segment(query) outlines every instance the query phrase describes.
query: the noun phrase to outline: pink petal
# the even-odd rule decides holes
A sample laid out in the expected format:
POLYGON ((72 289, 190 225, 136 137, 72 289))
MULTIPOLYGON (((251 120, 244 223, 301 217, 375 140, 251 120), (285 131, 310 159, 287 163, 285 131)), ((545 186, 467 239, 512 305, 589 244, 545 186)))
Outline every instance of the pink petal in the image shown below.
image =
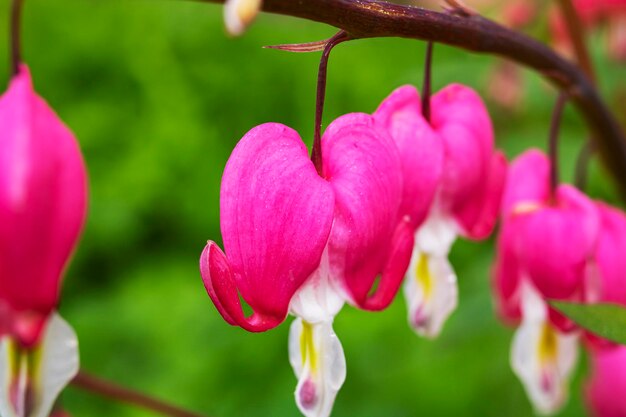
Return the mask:
POLYGON ((201 258, 201 272, 207 291, 226 321, 252 331, 263 331, 276 326, 286 318, 291 297, 318 266, 330 232, 334 202, 332 189, 327 182, 318 176, 308 156, 307 150, 297 133, 284 125, 269 123, 254 128, 246 134, 235 148, 225 168, 221 190, 221 226, 226 256, 210 241, 201 258), (255 313, 247 319, 241 309, 238 291, 255 313))
POLYGON ((598 230, 599 220, 595 206, 587 197, 574 188, 566 185, 561 185, 557 190, 556 205, 544 207, 519 216, 519 221, 524 223, 520 228, 520 260, 537 289, 547 298, 563 299, 575 296, 577 291, 582 291, 587 264, 592 255, 598 230))
POLYGON ((402 202, 400 208, 400 213, 408 216, 415 229, 424 221, 430 209, 441 177, 443 165, 443 142, 421 115, 419 94, 413 86, 407 85, 394 90, 381 104, 374 114, 375 122, 388 131, 395 142, 400 154, 403 178, 404 182, 402 202))
MULTIPOLYGON (((395 234, 397 226, 402 220, 398 212, 402 191, 402 176, 398 152, 392 139, 382 130, 376 127, 372 117, 365 114, 349 114, 338 119, 329 126, 322 139, 324 174, 335 191, 335 216, 329 244, 329 259, 333 276, 338 277, 351 297, 351 301, 359 307, 366 307, 366 301, 377 276, 385 271, 393 273, 393 277, 384 277, 377 291, 389 291, 395 294, 400 284, 399 269, 404 273, 410 259, 411 246, 406 244, 406 231, 401 231, 395 234), (390 291, 386 285, 393 287, 390 291)), ((376 299, 375 308, 384 308, 383 303, 376 299)), ((385 302, 392 297, 384 295, 385 302)))
POLYGON ((588 406, 591 410, 593 415, 597 417, 621 417, 626 416, 626 396, 623 395, 626 390, 626 347, 621 346, 613 349, 592 351, 593 374, 587 385, 586 394, 588 406))
POLYGON ((597 203, 598 210, 601 218, 601 226, 595 255, 595 259, 600 275, 600 284, 601 290, 600 297, 600 301, 617 303, 626 305, 626 215, 621 211, 602 203, 597 203))
POLYGON ((28 67, 22 66, 18 75, 14 77, 7 92, 0 99, 0 193, 0 294, 15 311, 35 311, 46 316, 57 304, 62 272, 76 243, 85 218, 87 199, 87 181, 85 168, 78 144, 74 136, 42 98, 34 92, 28 67))
POLYGON ((489 178, 490 163, 493 151, 493 130, 488 113, 481 99, 472 89, 456 84, 452 84, 439 92, 432 97, 432 127, 443 138, 445 150, 445 159, 440 194, 440 200, 444 207, 457 210, 464 205, 476 195, 476 190, 480 190, 484 185, 485 178, 489 178))
POLYGON ((505 219, 503 222, 497 244, 497 254, 493 274, 493 289, 496 302, 497 311, 501 319, 506 322, 513 325, 518 323, 521 319, 521 310, 520 287, 522 279, 522 272, 517 255, 516 237, 518 233, 516 226, 515 218, 511 217, 505 219))
POLYGON ((469 200, 455 211, 455 217, 461 228, 465 237, 476 240, 481 240, 487 238, 492 232, 495 226, 500 210, 500 206, 506 178, 507 164, 506 159, 502 153, 498 152, 492 154, 490 164, 490 169, 484 181, 484 185, 480 191, 476 190, 478 195, 469 200))
POLYGON ((391 241, 391 246, 388 255, 386 264, 380 276, 380 280, 375 293, 371 295, 363 301, 361 307, 366 310, 377 311, 385 309, 391 304, 401 285, 411 259, 412 250, 414 246, 414 229, 406 216, 397 226, 391 241))
POLYGON ((502 213, 505 215, 515 210, 522 209, 531 205, 541 205, 548 201, 550 194, 550 162, 546 156, 540 151, 536 149, 530 149, 519 156, 512 162, 509 168, 506 184, 502 200, 502 213))

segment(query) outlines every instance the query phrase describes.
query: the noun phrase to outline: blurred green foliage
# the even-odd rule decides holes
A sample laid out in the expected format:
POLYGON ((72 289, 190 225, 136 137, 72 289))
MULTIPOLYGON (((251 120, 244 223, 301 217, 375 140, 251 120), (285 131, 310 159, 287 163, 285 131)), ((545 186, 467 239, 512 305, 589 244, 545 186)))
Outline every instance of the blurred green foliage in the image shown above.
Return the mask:
MULTIPOLYGON (((234 145, 249 128, 266 121, 282 122, 298 130, 308 144, 312 139, 316 72, 319 54, 293 54, 260 48, 264 45, 312 41, 330 37, 335 30, 324 25, 266 14, 239 40, 224 36, 220 6, 181 1, 141 0, 27 0, 24 18, 24 57, 32 70, 36 87, 78 136, 88 165, 91 183, 89 220, 80 246, 65 280, 61 313, 79 332, 83 369, 214 417, 239 416, 298 416, 292 395, 296 382, 287 359, 288 322, 266 334, 251 334, 225 324, 205 294, 196 264, 207 238, 219 241, 219 186, 222 169, 234 145)), ((451 255, 460 283, 460 306, 436 342, 418 338, 408 329, 401 295, 387 312, 372 314, 346 307, 336 320, 335 329, 343 344, 348 362, 348 378, 337 399, 334 416, 529 416, 533 413, 520 384, 510 369, 508 357, 512 331, 498 322, 491 302, 489 271, 493 256, 493 239, 485 243, 457 242, 451 255)), ((353 41, 336 48, 330 62, 325 124, 345 112, 372 112, 386 95, 402 83, 421 83, 424 46, 422 42, 394 39, 353 41)), ((512 157, 532 145, 544 148, 555 92, 535 74, 525 73, 526 99, 517 112, 504 111, 489 101, 499 145, 512 157)), ((437 45, 435 49, 434 86, 438 89, 454 80, 484 91, 496 59, 437 45)), ((149 416, 146 412, 70 388, 63 395, 63 404, 75 416, 149 416)), ((587 134, 580 116, 568 107, 562 131, 562 177, 571 179, 576 155, 587 134)), ((593 48, 606 97, 624 97, 624 69, 606 61, 600 47, 593 48)), ((584 416, 581 392, 587 362, 582 356, 570 400, 561 415, 584 416)), ((616 202, 615 191, 597 162, 592 165, 590 194, 616 202)), ((7 33, 8 0, 1 3, 0 33, 7 33)), ((7 62, 0 62, 0 80, 7 81, 7 62)), ((6 42, 0 39, 0 57, 7 57, 6 42)))

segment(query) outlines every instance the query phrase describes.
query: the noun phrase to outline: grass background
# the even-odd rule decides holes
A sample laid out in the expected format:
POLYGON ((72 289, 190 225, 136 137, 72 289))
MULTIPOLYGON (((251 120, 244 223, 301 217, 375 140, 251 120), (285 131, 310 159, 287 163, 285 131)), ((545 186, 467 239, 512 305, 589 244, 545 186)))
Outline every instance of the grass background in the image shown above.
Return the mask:
MULTIPOLYGON (((149 0, 27 0, 24 17, 24 58, 31 67, 36 87, 78 136, 88 165, 91 186, 88 224, 64 284, 61 313, 79 332, 83 369, 213 417, 240 416, 298 416, 292 395, 296 382, 287 359, 288 323, 264 334, 251 334, 225 324, 206 295, 197 269, 198 257, 207 239, 220 240, 218 210, 221 172, 234 145, 252 126, 269 121, 282 122, 298 130, 308 144, 312 139, 316 73, 319 54, 292 54, 260 48, 264 45, 312 41, 330 37, 335 30, 325 25, 264 14, 242 39, 225 37, 220 6, 179 1, 149 0)), ((507 361, 513 331, 500 324, 493 313, 488 272, 493 258, 493 240, 483 243, 457 242, 450 257, 459 277, 460 305, 437 341, 429 341, 415 337, 406 324, 404 300, 400 296, 387 311, 373 315, 347 307, 336 319, 335 329, 345 348, 349 376, 337 399, 333 416, 530 416, 533 412, 507 361)), ((421 83, 424 43, 393 38, 350 42, 334 50, 330 65, 324 125, 341 114, 355 111, 372 112, 383 98, 400 84, 421 83)), ((505 111, 489 100, 498 143, 511 158, 530 146, 545 147, 555 92, 534 74, 524 73, 526 91, 524 103, 515 111, 505 111)), ((451 82, 461 82, 484 92, 496 59, 437 45, 435 52, 433 84, 436 90, 451 82)), ((103 399, 70 387, 63 396, 63 405, 75 416, 148 417, 149 413, 103 399)), ((605 59, 600 34, 592 42, 604 96, 624 119, 625 68, 605 59)), ((579 114, 568 107, 563 124, 561 167, 563 179, 572 178, 575 157, 587 134, 579 114)), ((582 356, 563 416, 585 416, 581 390, 587 365, 582 356)), ((605 172, 594 161, 589 193, 615 203, 616 195, 605 172)), ((0 80, 8 81, 6 39, 0 36, 0 80)), ((7 34, 8 0, 0 5, 0 34, 7 34)))

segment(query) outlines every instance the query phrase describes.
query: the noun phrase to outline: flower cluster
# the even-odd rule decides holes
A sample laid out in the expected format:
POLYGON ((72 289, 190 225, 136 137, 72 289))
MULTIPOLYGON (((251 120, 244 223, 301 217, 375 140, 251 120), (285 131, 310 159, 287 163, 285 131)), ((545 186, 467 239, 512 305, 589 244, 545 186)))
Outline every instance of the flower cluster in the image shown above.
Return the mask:
POLYGON ((282 323, 290 311, 297 318, 292 322, 289 340, 289 359, 299 380, 295 393, 298 407, 305 416, 329 416, 336 395, 346 376, 346 364, 341 344, 332 330, 332 321, 346 302, 363 310, 381 310, 390 305, 404 279, 410 324, 420 334, 435 337, 457 302, 456 276, 446 257, 457 235, 479 240, 488 236, 494 227, 505 181, 506 162, 502 154, 494 151, 493 132, 489 115, 477 94, 465 86, 451 85, 432 97, 430 119, 423 118, 417 89, 407 85, 393 92, 372 115, 355 113, 342 116, 329 125, 321 140, 322 168, 314 166, 298 133, 283 125, 271 123, 254 128, 239 141, 226 166, 221 185, 221 224, 224 252, 210 240, 201 256, 200 267, 206 290, 225 321, 251 331, 266 331, 282 323), (249 305, 254 312, 246 318, 239 296, 249 305))
POLYGON ((80 233, 86 214, 87 182, 84 164, 76 139, 42 98, 34 92, 28 67, 21 66, 19 72, 12 80, 8 90, 0 99, 0 242, 0 414, 4 417, 47 417, 59 393, 78 371, 78 352, 76 335, 69 325, 55 312, 59 298, 61 276, 80 233))
MULTIPOLYGON (((584 340, 596 359, 598 370, 590 391, 594 400, 604 394, 605 374, 612 372, 604 369, 604 357, 613 358, 617 354, 605 352, 617 349, 610 343, 583 331, 549 305, 546 300, 562 300, 582 302, 608 302, 626 304, 626 260, 623 256, 626 251, 626 215, 603 203, 593 201, 572 186, 562 184, 552 190, 550 186, 550 160, 538 150, 529 150, 517 158, 511 165, 502 203, 502 225, 498 243, 498 251, 494 274, 494 284, 499 313, 504 320, 513 324, 520 323, 513 342, 511 360, 514 371, 522 381, 535 408, 542 413, 552 413, 558 410, 566 400, 568 379, 576 362, 579 342, 584 340)), ((593 407, 598 410, 600 402, 593 400, 593 407)), ((600 412, 601 416, 616 415, 600 412)))

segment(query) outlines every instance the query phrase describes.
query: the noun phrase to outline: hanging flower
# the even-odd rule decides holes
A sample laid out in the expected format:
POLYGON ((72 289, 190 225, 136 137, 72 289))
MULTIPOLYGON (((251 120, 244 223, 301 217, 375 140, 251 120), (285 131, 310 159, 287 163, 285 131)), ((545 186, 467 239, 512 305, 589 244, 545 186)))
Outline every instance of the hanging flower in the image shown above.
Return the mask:
POLYGON ((392 139, 375 125, 371 115, 350 114, 333 121, 322 138, 322 176, 318 175, 298 134, 284 125, 266 123, 251 130, 237 145, 226 166, 221 188, 221 223, 225 254, 213 242, 209 242, 201 257, 200 268, 207 292, 226 321, 252 331, 264 331, 281 324, 289 311, 298 317, 291 325, 289 347, 290 361, 299 380, 295 395, 298 407, 305 416, 329 416, 337 392, 345 380, 345 360, 342 347, 332 329, 333 319, 346 301, 360 308, 378 310, 388 306, 399 288, 410 257, 411 230, 406 219, 398 213, 402 189, 399 155, 392 139), (238 293, 254 311, 250 317, 244 317, 238 293), (380 281, 373 295, 369 293, 380 275, 380 281))
POLYGON ((0 99, 0 253, 0 328, 5 334, 0 340, 0 415, 8 417, 47 417, 58 394, 78 371, 78 353, 76 336, 73 331, 55 312, 58 302, 62 274, 80 233, 86 215, 86 171, 76 139, 42 98, 34 92, 28 67, 21 65, 19 73, 12 80, 8 90, 0 99))
POLYGON ((378 123, 389 131, 401 153, 404 186, 401 213, 409 218, 415 235, 412 243, 414 247, 405 283, 405 294, 409 308, 409 323, 417 333, 430 337, 437 337, 446 319, 457 306, 457 291, 456 276, 447 258, 451 247, 458 235, 475 240, 486 238, 491 232, 495 224, 505 177, 506 163, 504 156, 493 149, 493 131, 488 113, 478 95, 472 89, 456 84, 447 87, 431 98, 431 122, 422 117, 419 95, 413 86, 400 87, 383 101, 374 116, 378 123))
POLYGON ((561 184, 552 194, 549 183, 550 164, 545 155, 534 149, 521 154, 511 165, 502 204, 502 228, 498 243, 498 255, 495 268, 495 291, 501 316, 508 322, 521 322, 514 339, 511 354, 512 368, 522 381, 536 410, 545 414, 553 413, 560 408, 567 396, 567 381, 576 362, 578 341, 578 335, 573 324, 548 306, 545 299, 553 299, 582 301, 586 298, 587 279, 598 233, 599 221, 594 203, 573 187, 561 184))

